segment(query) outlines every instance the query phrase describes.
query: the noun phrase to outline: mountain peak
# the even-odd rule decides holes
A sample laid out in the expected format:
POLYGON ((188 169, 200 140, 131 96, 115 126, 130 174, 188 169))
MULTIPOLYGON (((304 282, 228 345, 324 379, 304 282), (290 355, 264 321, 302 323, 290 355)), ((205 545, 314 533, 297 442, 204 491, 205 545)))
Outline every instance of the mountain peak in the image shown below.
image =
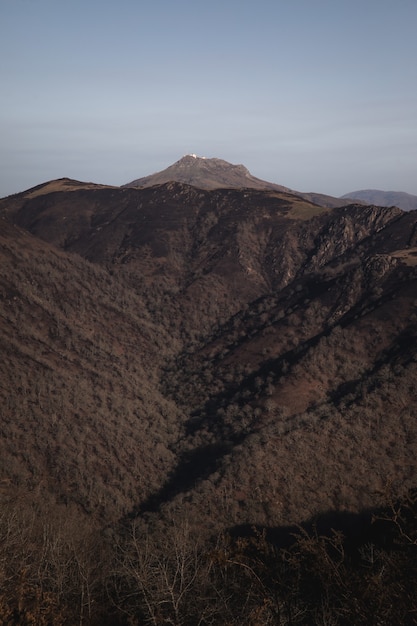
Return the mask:
POLYGON ((278 191, 289 191, 286 187, 265 181, 252 176, 248 169, 242 164, 233 164, 218 158, 200 157, 193 153, 185 155, 166 169, 146 177, 140 178, 129 183, 124 187, 148 187, 173 181, 192 185, 202 189, 231 188, 241 188, 270 189, 278 191))
POLYGON ((185 155, 181 160, 192 158, 195 159, 201 159, 205 160, 207 158, 205 157, 201 157, 195 154, 195 153, 192 153, 185 155))

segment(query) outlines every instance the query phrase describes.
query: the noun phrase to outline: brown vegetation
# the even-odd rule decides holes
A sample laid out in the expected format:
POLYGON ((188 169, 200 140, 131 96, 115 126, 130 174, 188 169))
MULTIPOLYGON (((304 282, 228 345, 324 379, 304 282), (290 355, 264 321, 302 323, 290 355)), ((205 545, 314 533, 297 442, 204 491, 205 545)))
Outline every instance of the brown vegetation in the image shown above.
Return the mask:
POLYGON ((385 510, 395 534, 394 547, 367 541, 352 549, 339 533, 302 532, 284 552, 268 534, 233 541, 227 530, 257 526, 276 531, 329 511, 345 517, 381 507, 389 483, 391 502, 415 488, 417 447, 416 405, 417 275, 413 257, 417 216, 397 210, 353 205, 329 211, 285 191, 237 189, 201 190, 177 182, 144 189, 98 187, 64 180, 0 201, 0 344, 3 352, 0 367, 0 487, 2 532, 0 618, 6 624, 202 624, 369 623, 371 607, 379 624, 413 623, 413 575, 408 583, 400 573, 415 549, 413 496, 401 504, 401 516, 396 504, 385 510))
POLYGON ((169 624, 176 626, 232 626, 336 624, 416 624, 416 557, 417 525, 415 493, 411 492, 399 501, 389 500, 384 508, 357 516, 322 516, 302 526, 282 529, 243 528, 203 541, 185 516, 151 528, 140 520, 103 534, 68 507, 57 507, 46 500, 36 501, 21 494, 1 501, 0 534, 2 548, 0 563, 0 621, 4 625, 55 626, 70 624, 130 626, 169 624))

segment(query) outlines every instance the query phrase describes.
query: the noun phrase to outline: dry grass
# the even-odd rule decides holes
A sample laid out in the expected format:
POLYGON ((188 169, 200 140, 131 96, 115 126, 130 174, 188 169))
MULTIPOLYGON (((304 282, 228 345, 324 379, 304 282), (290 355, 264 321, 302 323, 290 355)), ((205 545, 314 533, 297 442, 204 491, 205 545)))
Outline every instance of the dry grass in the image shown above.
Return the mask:
POLYGON ((409 248, 395 251, 391 252, 391 256, 400 260, 407 265, 412 267, 417 266, 417 247, 409 248))
POLYGON ((321 215, 330 209, 325 208, 305 202, 301 201, 294 202, 292 207, 287 216, 292 219, 303 220, 308 220, 316 216, 321 215))
POLYGON ((41 186, 37 187, 33 190, 29 190, 23 194, 25 198, 30 199, 58 192, 71 192, 83 190, 106 189, 117 189, 117 187, 106 185, 97 185, 99 184, 81 182, 64 178, 51 181, 41 186))

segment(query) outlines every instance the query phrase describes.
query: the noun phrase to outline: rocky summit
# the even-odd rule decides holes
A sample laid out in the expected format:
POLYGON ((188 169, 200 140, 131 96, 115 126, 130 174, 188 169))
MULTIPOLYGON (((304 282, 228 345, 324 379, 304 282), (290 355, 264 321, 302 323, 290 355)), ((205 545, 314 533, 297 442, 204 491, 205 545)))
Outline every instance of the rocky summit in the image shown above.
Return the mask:
POLYGON ((146 187, 171 182, 179 182, 189 184, 202 189, 229 188, 242 188, 246 187, 258 189, 273 189, 287 191, 285 187, 261 180, 251 175, 247 168, 242 165, 235 165, 218 158, 199 157, 193 153, 185 156, 164 170, 148 176, 134 180, 124 186, 135 187, 146 187))

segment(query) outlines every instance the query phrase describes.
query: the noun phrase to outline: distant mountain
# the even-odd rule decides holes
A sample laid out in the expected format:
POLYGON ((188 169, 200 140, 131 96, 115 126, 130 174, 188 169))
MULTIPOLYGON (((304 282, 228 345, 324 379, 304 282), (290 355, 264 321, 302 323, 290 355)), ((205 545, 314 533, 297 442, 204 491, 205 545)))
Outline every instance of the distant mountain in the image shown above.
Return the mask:
POLYGON ((148 187, 169 182, 177 182, 189 184, 202 189, 231 188, 238 188, 273 189, 281 191, 290 191, 288 188, 261 180, 251 175, 247 168, 240 164, 236 165, 221 159, 200 157, 191 153, 183 157, 172 165, 161 171, 145 177, 137 179, 124 186, 129 187, 148 187))
POLYGON ((334 208, 346 204, 343 200, 322 194, 312 193, 305 193, 292 190, 287 187, 260 179, 252 175, 245 166, 232 164, 222 159, 199 157, 195 153, 183 157, 172 165, 162 171, 134 180, 123 187, 138 187, 142 188, 170 182, 178 182, 188 184, 201 189, 211 190, 222 188, 246 188, 262 190, 272 190, 288 192, 300 196, 309 201, 324 207, 334 208))
POLYGON ((367 204, 372 204, 378 206, 383 206, 387 207, 392 206, 396 206, 406 211, 415 210, 417 209, 417 196, 409 194, 404 192, 386 191, 371 189, 351 192, 342 196, 341 199, 355 200, 363 202, 367 204))

